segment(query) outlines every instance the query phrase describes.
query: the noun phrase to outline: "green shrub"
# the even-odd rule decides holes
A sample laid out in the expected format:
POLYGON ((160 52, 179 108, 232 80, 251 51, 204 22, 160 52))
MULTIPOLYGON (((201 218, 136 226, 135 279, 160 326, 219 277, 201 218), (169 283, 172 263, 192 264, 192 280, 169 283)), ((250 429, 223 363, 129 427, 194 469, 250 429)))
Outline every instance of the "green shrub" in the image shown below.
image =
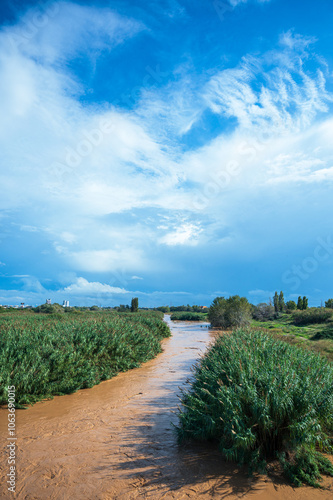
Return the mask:
POLYGON ((326 322, 332 318, 332 311, 326 310, 323 308, 311 308, 306 310, 293 313, 293 321, 294 325, 298 326, 302 326, 312 324, 317 324, 326 322))
POLYGON ((333 473, 331 463, 321 455, 316 454, 316 448, 332 451, 329 435, 333 429, 333 367, 322 357, 275 339, 271 335, 256 331, 239 330, 230 334, 220 336, 207 352, 196 367, 194 373, 194 380, 189 390, 182 392, 182 408, 179 413, 179 425, 177 429, 179 442, 189 439, 218 441, 222 454, 226 459, 249 465, 250 470, 264 470, 268 459, 279 457, 286 475, 297 485, 303 482, 317 486, 320 472, 333 473), (303 472, 305 452, 309 454, 309 463, 303 472), (289 460, 283 454, 288 451, 289 460))
POLYGON ((322 340, 324 339, 333 340, 333 323, 330 323, 320 331, 311 337, 311 340, 322 340))
POLYGON ((63 314, 65 312, 63 306, 57 303, 53 303, 55 304, 43 304, 33 309, 36 313, 52 314, 55 313, 63 314))

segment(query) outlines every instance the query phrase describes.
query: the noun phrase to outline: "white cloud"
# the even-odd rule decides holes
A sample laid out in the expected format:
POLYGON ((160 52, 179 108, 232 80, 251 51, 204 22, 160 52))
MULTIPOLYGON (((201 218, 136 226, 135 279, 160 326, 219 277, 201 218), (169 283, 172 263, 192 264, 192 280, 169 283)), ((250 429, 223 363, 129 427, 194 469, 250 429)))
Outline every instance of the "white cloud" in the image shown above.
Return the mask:
POLYGON ((34 276, 28 275, 17 275, 16 277, 20 279, 21 280, 23 284, 23 288, 26 293, 33 294, 39 294, 44 293, 47 291, 46 290, 39 280, 39 279, 34 276))
POLYGON ((130 292, 122 288, 112 286, 98 282, 90 282, 82 277, 78 277, 76 282, 64 288, 64 293, 76 295, 76 294, 88 296, 94 295, 105 294, 125 294, 130 292))
POLYGON ((283 46, 289 47, 287 49, 302 51, 302 52, 318 40, 314 37, 302 36, 302 35, 295 33, 291 30, 282 33, 279 38, 279 43, 283 46))
POLYGON ((200 119, 204 106, 204 102, 200 95, 202 82, 200 78, 194 80, 191 74, 194 69, 187 65, 180 67, 174 72, 172 80, 177 79, 171 83, 167 83, 171 75, 162 73, 159 79, 160 86, 157 90, 148 88, 142 90, 140 103, 136 111, 139 117, 154 128, 154 135, 168 145, 171 136, 182 136, 189 132, 194 124, 200 119))
POLYGON ((111 50, 117 45, 124 42, 128 38, 133 36, 145 28, 140 22, 121 16, 107 8, 98 8, 91 6, 78 5, 70 2, 60 1, 45 8, 37 7, 29 9, 16 25, 7 27, 4 32, 11 47, 19 50, 26 55, 48 64, 57 63, 72 58, 81 53, 94 57, 102 51, 111 50))
POLYGON ((63 241, 70 244, 75 243, 77 238, 76 237, 74 234, 66 231, 64 232, 62 232, 60 236, 63 241))
POLYGON ((185 223, 178 228, 174 231, 168 233, 159 239, 159 244, 164 244, 169 246, 184 245, 189 245, 193 246, 198 244, 198 237, 201 231, 200 227, 198 227, 193 224, 185 223))
POLYGON ((293 67, 292 69, 281 66, 269 68, 263 59, 256 60, 245 58, 239 68, 227 69, 212 78, 206 87, 206 100, 213 112, 223 114, 227 117, 236 117, 240 128, 244 130, 259 134, 275 134, 301 130, 310 125, 317 114, 329 111, 328 105, 332 100, 332 95, 325 90, 325 79, 322 71, 318 70, 315 76, 308 76, 302 68, 293 67), (259 83, 259 90, 254 90, 254 85, 259 83), (264 72, 264 81, 260 81, 264 72), (300 83, 295 82, 300 79, 300 83))
POLYGON ((325 168, 325 162, 321 159, 301 153, 296 153, 292 154, 281 154, 267 162, 269 179, 267 181, 268 184, 275 184, 283 182, 294 182, 303 181, 308 183, 317 180, 324 180, 328 176, 332 177, 333 172, 333 168, 325 168))

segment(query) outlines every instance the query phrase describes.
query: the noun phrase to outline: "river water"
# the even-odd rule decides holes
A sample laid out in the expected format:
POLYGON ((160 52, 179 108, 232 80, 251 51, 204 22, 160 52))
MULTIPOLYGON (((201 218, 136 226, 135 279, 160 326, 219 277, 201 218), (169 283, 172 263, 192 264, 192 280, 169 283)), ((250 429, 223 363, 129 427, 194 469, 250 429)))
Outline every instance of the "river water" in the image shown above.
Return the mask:
MULTIPOLYGON (((170 318, 165 316, 174 335, 162 342, 163 352, 141 367, 119 375, 92 388, 38 403, 26 410, 17 410, 17 477, 15 498, 21 499, 102 500, 129 500, 134 499, 233 498, 284 499, 319 498, 304 493, 304 488, 299 489, 300 496, 291 488, 283 484, 276 486, 265 478, 250 479, 236 466, 224 463, 214 445, 194 444, 178 447, 172 423, 177 423, 177 406, 179 402, 180 387, 184 387, 191 374, 191 368, 213 338, 206 324, 181 322, 171 325, 170 318)), ((7 490, 5 477, 8 472, 6 445, 1 449, 0 499, 14 497, 7 490)), ((0 432, 6 437, 7 410, 0 411, 0 432)))

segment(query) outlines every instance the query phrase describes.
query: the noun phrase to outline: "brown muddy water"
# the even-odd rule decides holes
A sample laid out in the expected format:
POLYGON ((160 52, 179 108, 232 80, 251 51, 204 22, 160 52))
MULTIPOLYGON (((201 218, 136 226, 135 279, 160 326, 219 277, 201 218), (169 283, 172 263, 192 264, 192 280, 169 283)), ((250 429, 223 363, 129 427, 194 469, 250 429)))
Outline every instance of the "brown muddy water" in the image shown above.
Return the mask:
MULTIPOLYGON (((259 476, 251 479, 239 468, 223 461, 215 447, 197 444, 178 447, 171 423, 177 423, 176 411, 179 400, 177 396, 191 374, 191 367, 206 348, 213 335, 207 328, 207 324, 196 324, 184 322, 171 323, 167 316, 173 336, 163 341, 163 353, 141 367, 119 375, 90 389, 81 390, 74 394, 56 397, 52 400, 38 403, 26 410, 17 410, 17 472, 16 495, 7 491, 6 478, 8 471, 6 442, 1 450, 0 498, 34 499, 89 500, 175 499, 252 498, 265 500, 276 499, 333 499, 333 490, 320 491, 305 487, 293 489, 278 477, 259 476)), ((7 410, 0 411, 0 430, 2 436, 7 437, 7 410)), ((324 485, 333 487, 333 482, 328 479, 324 485)))

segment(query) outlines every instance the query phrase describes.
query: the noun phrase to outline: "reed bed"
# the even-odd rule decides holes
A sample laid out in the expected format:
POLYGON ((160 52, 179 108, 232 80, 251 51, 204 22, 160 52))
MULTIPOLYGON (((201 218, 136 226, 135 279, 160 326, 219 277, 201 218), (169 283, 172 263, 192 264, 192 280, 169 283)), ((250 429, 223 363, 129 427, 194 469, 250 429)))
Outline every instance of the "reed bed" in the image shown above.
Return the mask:
POLYGON ((177 432, 180 443, 187 439, 204 440, 216 440, 225 459, 248 465, 250 471, 265 471, 268 461, 278 458, 285 475, 295 486, 305 483, 318 487, 323 474, 333 475, 332 463, 321 452, 332 452, 333 408, 333 366, 320 355, 309 352, 275 339, 271 335, 258 331, 238 330, 218 337, 194 369, 194 378, 188 390, 182 391, 177 432))
POLYGON ((154 357, 161 351, 160 339, 170 336, 169 328, 163 321, 163 314, 156 312, 128 314, 104 313, 90 313, 80 315, 60 314, 52 315, 18 314, 4 315, 0 320, 0 404, 5 404, 7 400, 7 387, 15 385, 18 405, 30 404, 42 399, 73 392, 79 389, 91 387, 122 372, 136 367, 154 357))

